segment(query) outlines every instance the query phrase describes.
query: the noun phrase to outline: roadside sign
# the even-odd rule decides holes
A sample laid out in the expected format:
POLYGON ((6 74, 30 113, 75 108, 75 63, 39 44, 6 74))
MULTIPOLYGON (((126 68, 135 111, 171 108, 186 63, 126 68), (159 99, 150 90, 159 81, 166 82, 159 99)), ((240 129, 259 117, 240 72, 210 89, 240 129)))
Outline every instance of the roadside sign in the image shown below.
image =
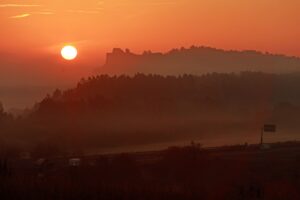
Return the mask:
POLYGON ((264 137, 263 139, 264 132, 276 132, 276 125, 272 124, 264 124, 264 125, 261 129, 261 145, 265 144, 263 142, 264 137))
POLYGON ((265 124, 263 129, 265 133, 266 132, 276 132, 276 125, 272 124, 265 124))

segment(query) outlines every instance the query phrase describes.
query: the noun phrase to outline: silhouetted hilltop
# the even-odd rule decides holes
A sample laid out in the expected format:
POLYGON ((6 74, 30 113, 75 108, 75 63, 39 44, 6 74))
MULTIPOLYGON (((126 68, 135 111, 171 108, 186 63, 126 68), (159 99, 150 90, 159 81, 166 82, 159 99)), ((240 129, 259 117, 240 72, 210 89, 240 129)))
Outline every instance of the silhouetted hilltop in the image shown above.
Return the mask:
POLYGON ((237 74, 227 74, 215 73, 198 76, 193 75, 173 76, 150 75, 138 74, 134 76, 113 76, 103 75, 81 79, 76 88, 64 91, 57 90, 37 104, 31 114, 19 122, 20 134, 30 133, 32 138, 60 138, 59 141, 74 141, 85 144, 89 147, 106 147, 147 144, 152 143, 168 142, 176 140, 188 140, 202 138, 215 138, 224 137, 229 140, 229 138, 252 137, 260 133, 260 127, 267 122, 277 123, 281 130, 286 130, 290 133, 299 129, 300 110, 299 106, 300 98, 300 74, 285 74, 281 75, 249 72, 244 72, 237 74))
POLYGON ((184 48, 178 49, 174 49, 166 53, 154 53, 150 51, 146 51, 142 54, 134 54, 127 49, 124 51, 116 47, 111 53, 107 53, 106 62, 100 69, 100 73, 117 74, 128 74, 143 73, 150 74, 148 73, 168 75, 175 75, 187 73, 188 74, 201 74, 211 72, 230 72, 253 71, 258 71, 278 73, 297 72, 300 68, 300 59, 296 57, 290 57, 282 55, 277 55, 248 50, 246 51, 227 51, 213 48, 192 46, 188 49, 184 48))
POLYGON ((64 91, 56 90, 53 94, 48 96, 36 105, 36 113, 45 113, 46 115, 52 112, 64 112, 70 105, 74 115, 75 111, 103 115, 114 112, 127 114, 130 113, 140 114, 144 112, 148 114, 161 114, 171 112, 168 114, 173 115, 172 111, 180 112, 190 114, 192 113, 208 115, 207 110, 211 114, 213 110, 218 113, 235 112, 241 113, 246 111, 253 112, 253 108, 270 110, 281 107, 294 109, 300 105, 300 73, 282 74, 270 74, 259 72, 242 72, 240 73, 212 73, 199 76, 185 74, 181 76, 169 76, 155 75, 151 74, 147 75, 139 73, 132 76, 123 75, 119 76, 99 75, 83 79, 78 83, 76 88, 64 91), (264 103, 264 107, 260 106, 264 103))
POLYGON ((258 72, 244 72, 242 73, 212 73, 199 76, 193 75, 171 76, 137 74, 133 76, 116 76, 100 75, 81 80, 75 88, 63 91, 57 90, 46 97, 29 112, 25 113, 23 117, 15 119, 3 112, 0 105, 0 127, 2 131, 0 142, 9 143, 31 144, 48 144, 65 148, 107 148, 164 143, 178 141, 203 139, 204 140, 215 140, 222 139, 219 145, 230 143, 258 142, 261 127, 265 123, 274 123, 278 125, 278 137, 283 137, 291 139, 300 138, 298 132, 300 125, 300 73, 284 74, 270 74, 258 72))

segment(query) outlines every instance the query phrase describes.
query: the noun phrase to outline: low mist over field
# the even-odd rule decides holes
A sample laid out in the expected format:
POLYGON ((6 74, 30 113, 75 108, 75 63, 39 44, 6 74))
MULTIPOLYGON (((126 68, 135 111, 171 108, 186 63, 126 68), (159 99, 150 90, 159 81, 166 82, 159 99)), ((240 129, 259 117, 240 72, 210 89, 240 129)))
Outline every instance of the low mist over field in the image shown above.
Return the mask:
POLYGON ((300 1, 294 0, 144 0, 0 0, 0 200, 52 200, 56 199, 69 200, 200 200, 300 200, 300 38, 300 1))
POLYGON ((198 76, 194 75, 168 76, 138 74, 134 76, 116 76, 100 75, 81 80, 75 88, 63 91, 58 89, 40 101, 33 107, 14 119, 3 111, 1 125, 4 131, 1 141, 6 144, 13 145, 21 144, 22 148, 32 148, 37 145, 45 143, 64 149, 73 150, 110 149, 123 147, 153 145, 163 143, 173 143, 192 140, 203 141, 204 145, 217 145, 249 142, 254 143, 259 142, 261 126, 265 123, 275 123, 278 127, 278 134, 271 137, 269 141, 276 141, 276 139, 293 140, 299 138, 298 134, 300 110, 299 106, 300 98, 300 81, 299 73, 281 74, 271 74, 256 72, 243 72, 234 74, 214 73, 198 76))

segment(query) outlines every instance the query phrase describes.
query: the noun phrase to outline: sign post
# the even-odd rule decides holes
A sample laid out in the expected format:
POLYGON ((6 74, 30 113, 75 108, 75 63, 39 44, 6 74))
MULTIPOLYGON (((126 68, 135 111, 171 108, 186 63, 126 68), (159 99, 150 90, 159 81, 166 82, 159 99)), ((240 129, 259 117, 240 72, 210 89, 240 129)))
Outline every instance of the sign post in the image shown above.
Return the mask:
POLYGON ((261 145, 263 145, 263 138, 264 132, 276 132, 276 125, 272 124, 266 124, 262 127, 261 132, 261 145))

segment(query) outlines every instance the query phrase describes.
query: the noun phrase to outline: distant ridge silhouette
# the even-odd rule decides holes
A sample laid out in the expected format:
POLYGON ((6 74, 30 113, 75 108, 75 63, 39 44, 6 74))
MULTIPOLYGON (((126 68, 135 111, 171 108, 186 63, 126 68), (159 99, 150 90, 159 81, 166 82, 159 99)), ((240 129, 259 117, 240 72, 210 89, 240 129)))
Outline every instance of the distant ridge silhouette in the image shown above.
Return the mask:
POLYGON ((225 50, 201 46, 192 46, 188 48, 173 49, 166 53, 154 53, 150 51, 146 51, 141 54, 137 54, 133 53, 128 49, 123 50, 119 48, 114 48, 111 53, 107 53, 105 64, 99 69, 100 73, 115 74, 133 74, 138 73, 170 75, 186 74, 199 74, 215 72, 227 72, 256 71, 279 73, 283 73, 298 72, 300 68, 300 58, 281 55, 271 54, 267 52, 263 53, 258 51, 250 50, 241 51, 229 50, 225 50))

